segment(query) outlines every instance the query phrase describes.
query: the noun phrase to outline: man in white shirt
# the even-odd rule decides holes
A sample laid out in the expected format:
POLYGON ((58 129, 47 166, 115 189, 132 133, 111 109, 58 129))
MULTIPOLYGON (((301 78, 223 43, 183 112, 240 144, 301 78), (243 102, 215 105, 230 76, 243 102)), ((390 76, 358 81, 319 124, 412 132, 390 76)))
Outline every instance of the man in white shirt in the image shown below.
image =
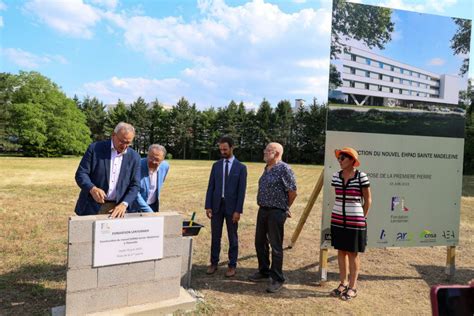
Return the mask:
POLYGON ((140 158, 137 152, 129 147, 133 140, 135 135, 135 130, 133 126, 124 122, 120 122, 115 128, 110 140, 95 142, 89 146, 78 167, 75 178, 77 183, 81 190, 75 209, 76 214, 81 215, 110 214, 112 218, 119 217, 123 217, 128 206, 134 201, 139 190, 140 174, 140 158))

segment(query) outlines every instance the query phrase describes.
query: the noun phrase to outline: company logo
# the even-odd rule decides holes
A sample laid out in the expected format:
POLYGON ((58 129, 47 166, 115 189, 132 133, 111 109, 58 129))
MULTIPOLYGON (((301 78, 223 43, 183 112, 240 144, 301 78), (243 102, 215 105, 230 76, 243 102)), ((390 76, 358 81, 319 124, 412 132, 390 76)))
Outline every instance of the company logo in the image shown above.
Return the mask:
POLYGON ((111 230, 109 223, 101 223, 100 226, 100 232, 103 234, 110 234, 111 230))
POLYGON ((331 240, 331 234, 329 233, 325 233, 324 238, 324 240, 328 241, 331 240))
POLYGON ((396 236, 396 240, 399 241, 411 241, 412 239, 412 234, 407 232, 398 232, 396 236))
POLYGON ((436 241, 436 237, 437 237, 436 233, 431 232, 433 231, 428 230, 424 230, 420 232, 419 237, 421 240, 421 242, 432 242, 436 241))
POLYGON ((444 230, 442 234, 443 238, 447 240, 456 240, 456 235, 454 230, 444 230))
POLYGON ((386 239, 386 233, 385 229, 381 229, 379 237, 379 240, 376 242, 380 244, 385 244, 389 242, 386 239))
POLYGON ((395 211, 398 210, 406 212, 410 211, 408 210, 410 209, 405 206, 405 201, 404 197, 398 197, 396 196, 391 198, 391 211, 395 211))

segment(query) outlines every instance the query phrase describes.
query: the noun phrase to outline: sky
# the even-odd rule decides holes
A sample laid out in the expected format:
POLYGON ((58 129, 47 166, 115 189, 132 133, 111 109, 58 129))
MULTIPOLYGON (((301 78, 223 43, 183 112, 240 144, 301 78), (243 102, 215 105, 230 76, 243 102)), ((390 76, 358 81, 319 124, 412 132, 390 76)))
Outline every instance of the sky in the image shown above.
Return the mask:
MULTIPOLYGON (((256 108, 265 97, 274 107, 281 100, 305 99, 310 103, 314 96, 321 102, 326 102, 327 96, 331 19, 331 0, 262 0, 242 1, 206 0, 133 0, 0 0, 0 72, 38 71, 58 84, 68 96, 95 97, 107 104, 115 104, 119 98, 129 104, 141 96, 149 103, 156 99, 167 105, 173 105, 183 96, 200 109, 225 106, 232 100, 243 101, 247 108, 256 108)), ((396 25, 393 38, 384 53, 395 59, 438 73, 456 73, 462 59, 458 57, 453 58, 446 41, 456 29, 448 18, 441 18, 444 24, 439 24, 440 17, 426 16, 423 25, 410 14, 399 10, 393 17, 396 25), (423 30, 433 29, 430 36, 420 36, 423 30), (444 45, 430 46, 434 37, 444 45), (407 50, 407 45, 419 48, 407 50)), ((473 18, 474 10, 472 0, 409 0, 366 0, 357 2, 448 17, 473 18)), ((469 76, 474 78, 474 67, 470 68, 469 76)))

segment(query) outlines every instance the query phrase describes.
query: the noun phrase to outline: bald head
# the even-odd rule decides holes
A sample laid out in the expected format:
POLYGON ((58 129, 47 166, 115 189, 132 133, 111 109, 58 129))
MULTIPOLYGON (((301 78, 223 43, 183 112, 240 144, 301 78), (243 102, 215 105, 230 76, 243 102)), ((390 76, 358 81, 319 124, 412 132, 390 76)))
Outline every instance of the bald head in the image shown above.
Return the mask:
POLYGON ((283 153, 283 147, 281 144, 274 142, 267 144, 265 151, 264 149, 264 160, 267 164, 271 165, 281 161, 283 153))

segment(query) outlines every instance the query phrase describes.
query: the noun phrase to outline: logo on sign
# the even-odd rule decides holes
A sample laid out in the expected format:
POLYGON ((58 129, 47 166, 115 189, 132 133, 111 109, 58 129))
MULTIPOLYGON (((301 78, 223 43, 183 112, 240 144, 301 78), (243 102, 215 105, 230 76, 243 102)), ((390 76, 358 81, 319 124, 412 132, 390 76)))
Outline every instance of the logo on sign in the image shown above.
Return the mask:
POLYGON ((436 237, 437 237, 436 233, 434 233, 429 230, 422 230, 424 231, 420 232, 419 237, 421 240, 421 242, 432 242, 436 241, 436 237))
POLYGON ((395 211, 398 210, 406 212, 410 211, 409 210, 405 205, 405 201, 404 197, 400 197, 394 196, 396 197, 392 197, 391 202, 391 211, 395 211))
POLYGON ((376 242, 381 244, 388 243, 388 241, 386 239, 386 233, 385 229, 383 229, 380 231, 379 240, 376 242))
POLYGON ((410 233, 404 232, 398 232, 396 236, 396 240, 399 241, 411 241, 412 239, 412 237, 410 233))
POLYGON ((452 240, 456 239, 454 230, 444 230, 442 234, 443 238, 445 238, 447 240, 452 240))
POLYGON ((324 240, 331 240, 331 234, 329 233, 325 233, 324 238, 324 240))

